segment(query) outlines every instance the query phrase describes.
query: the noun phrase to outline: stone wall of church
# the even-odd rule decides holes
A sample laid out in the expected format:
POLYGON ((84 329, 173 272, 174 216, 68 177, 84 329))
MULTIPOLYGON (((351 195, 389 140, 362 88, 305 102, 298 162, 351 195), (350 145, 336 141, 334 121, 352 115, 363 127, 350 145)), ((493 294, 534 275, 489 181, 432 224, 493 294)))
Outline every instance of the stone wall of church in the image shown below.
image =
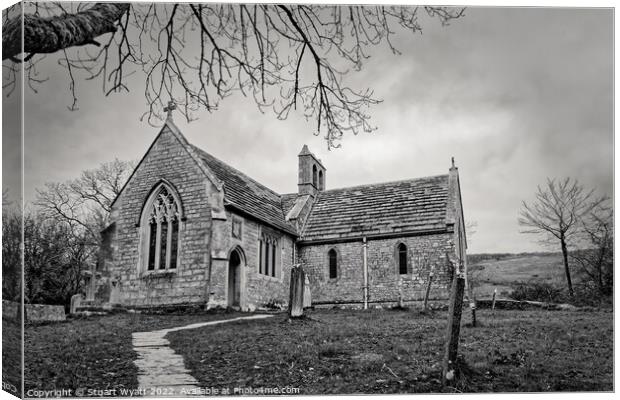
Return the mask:
POLYGON ((288 304, 290 273, 293 261, 293 239, 288 235, 231 211, 226 211, 226 223, 221 225, 223 232, 219 235, 221 243, 213 243, 213 247, 222 249, 226 258, 214 259, 212 265, 209 307, 225 307, 229 305, 228 293, 230 289, 228 275, 230 270, 229 261, 231 252, 240 248, 243 256, 240 286, 241 290, 240 307, 244 310, 251 310, 277 304, 284 305, 288 304), (259 239, 263 230, 271 235, 278 238, 278 252, 276 272, 276 277, 268 276, 259 273, 259 239))
MULTIPOLYGON (((369 282, 369 304, 393 303, 398 301, 401 287, 404 301, 411 302, 423 300, 431 268, 434 274, 430 297, 433 300, 444 300, 448 298, 450 284, 454 269, 454 233, 439 234, 388 239, 368 240, 367 259, 369 282), (398 257, 397 246, 404 242, 408 251, 408 274, 400 275, 398 269, 398 257)), ((363 241, 315 245, 305 245, 299 249, 300 261, 310 279, 313 304, 346 304, 363 302, 363 241), (338 269, 338 277, 333 279, 329 278, 329 268, 328 251, 333 248, 337 251, 338 269)))
POLYGON ((106 269, 112 279, 119 283, 118 296, 120 303, 126 306, 155 306, 165 304, 204 303, 207 297, 209 253, 209 240, 211 225, 211 218, 207 194, 210 183, 178 140, 171 132, 166 127, 136 170, 130 181, 116 202, 110 218, 115 224, 115 243, 113 247, 113 254, 106 263, 106 269), (185 211, 184 218, 180 225, 180 256, 178 268, 167 271, 142 271, 139 265, 140 229, 138 225, 143 205, 153 187, 163 179, 171 183, 175 188, 185 211))

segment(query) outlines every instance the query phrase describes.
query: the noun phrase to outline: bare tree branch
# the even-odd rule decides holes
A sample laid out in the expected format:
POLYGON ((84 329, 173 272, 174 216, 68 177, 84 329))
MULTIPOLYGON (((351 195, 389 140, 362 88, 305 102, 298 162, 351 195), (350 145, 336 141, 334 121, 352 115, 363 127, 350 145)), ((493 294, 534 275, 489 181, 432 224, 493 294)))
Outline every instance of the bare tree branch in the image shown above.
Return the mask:
POLYGON ((414 33, 421 32, 420 11, 446 25, 451 21, 463 16, 463 8, 388 6, 369 6, 245 4, 84 3, 35 3, 26 3, 24 44, 26 53, 20 57, 20 16, 9 18, 6 13, 3 33, 5 78, 2 85, 10 91, 18 74, 11 66, 22 63, 29 78, 40 80, 34 73, 35 61, 47 54, 63 51, 61 66, 67 70, 72 101, 72 109, 76 107, 75 89, 77 76, 82 75, 87 79, 101 79, 105 95, 128 90, 128 77, 137 72, 145 75, 144 92, 148 107, 143 116, 154 126, 163 120, 162 108, 173 99, 189 122, 200 109, 217 110, 220 101, 237 92, 252 98, 261 112, 271 109, 279 119, 286 119, 292 111, 299 112, 307 119, 316 123, 315 135, 323 133, 329 148, 336 147, 345 133, 371 132, 374 128, 370 123, 369 107, 379 103, 371 89, 353 89, 344 80, 350 69, 359 70, 369 56, 368 47, 386 44, 394 54, 399 54, 391 39, 397 33, 396 28, 414 33))
MULTIPOLYGON (((63 12, 62 16, 42 17, 37 14, 23 14, 23 35, 24 51, 30 58, 33 54, 52 53, 74 46, 83 46, 89 44, 97 44, 94 39, 106 33, 113 33, 117 31, 116 23, 129 9, 129 3, 95 3, 91 8, 72 14, 67 13, 62 7, 56 4, 63 12)), ((3 27, 3 44, 2 59, 5 60, 16 56, 21 53, 22 16, 18 15, 6 21, 3 27)))

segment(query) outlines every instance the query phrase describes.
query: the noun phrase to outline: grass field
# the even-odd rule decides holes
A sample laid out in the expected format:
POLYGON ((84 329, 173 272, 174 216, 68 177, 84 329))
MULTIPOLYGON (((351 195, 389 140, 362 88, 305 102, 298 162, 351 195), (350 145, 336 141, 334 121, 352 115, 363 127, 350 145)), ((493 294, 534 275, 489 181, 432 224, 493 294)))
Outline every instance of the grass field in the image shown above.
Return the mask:
POLYGON ((487 260, 470 263, 469 267, 472 275, 475 287, 476 298, 490 298, 496 288, 499 297, 507 297, 511 291, 512 286, 518 282, 525 282, 532 281, 548 283, 562 288, 566 285, 562 259, 560 253, 551 253, 547 254, 540 254, 505 256, 495 260, 487 260))
POLYGON ((611 312, 495 311, 480 311, 478 317, 483 327, 472 328, 463 324, 460 351, 466 363, 464 375, 450 388, 441 388, 439 381, 445 323, 445 312, 425 316, 413 311, 372 310, 367 312, 344 310, 322 310, 312 312, 309 319, 290 323, 284 314, 267 321, 250 321, 186 331, 177 331, 168 335, 172 348, 186 358, 186 365, 203 385, 209 387, 299 387, 301 394, 458 392, 587 391, 611 391, 613 379, 613 325, 611 312))
MULTIPOLYGON (((307 319, 290 322, 285 313, 266 320, 243 321, 169 333, 170 346, 185 358, 185 365, 204 387, 234 388, 285 387, 299 388, 299 394, 357 393, 486 392, 561 391, 609 391, 613 389, 613 312, 607 308, 595 311, 495 310, 478 310, 479 327, 473 328, 468 325, 469 313, 464 313, 459 351, 463 358, 462 374, 451 387, 442 388, 439 381, 446 319, 446 311, 423 314, 414 310, 319 310, 309 311, 307 319)), ((131 333, 185 325, 197 322, 231 318, 240 313, 168 315, 121 314, 72 320, 68 322, 26 327, 25 388, 41 390, 82 388, 99 390, 137 387, 137 369, 133 363, 136 357, 131 344, 131 333)))
POLYGON ((235 317, 236 313, 215 314, 164 315, 122 314, 76 319, 61 323, 54 323, 43 325, 27 325, 25 331, 25 389, 49 390, 61 388, 74 391, 79 388, 105 389, 110 388, 136 388, 138 383, 136 376, 137 370, 133 362, 136 356, 132 348, 131 332, 154 330, 185 325, 197 322, 235 317))
POLYGON ((2 373, 3 389, 14 395, 19 396, 21 389, 21 354, 22 350, 21 341, 21 327, 19 323, 9 318, 3 318, 2 323, 2 373))

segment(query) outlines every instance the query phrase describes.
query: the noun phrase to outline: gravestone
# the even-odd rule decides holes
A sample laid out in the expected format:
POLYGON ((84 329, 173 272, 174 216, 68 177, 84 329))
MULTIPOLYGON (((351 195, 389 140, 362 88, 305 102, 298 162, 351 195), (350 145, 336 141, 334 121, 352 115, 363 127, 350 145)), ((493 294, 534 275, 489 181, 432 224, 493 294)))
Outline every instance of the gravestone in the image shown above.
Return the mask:
POLYGON ((446 339, 443 364, 442 385, 445 385, 454 379, 456 375, 456 365, 459 339, 464 290, 465 286, 465 278, 463 272, 457 272, 454 277, 450 295, 448 315, 448 321, 446 333, 446 339))
POLYGON ((77 312, 77 308, 81 306, 81 302, 84 300, 84 296, 80 293, 81 294, 76 294, 71 297, 70 306, 70 314, 74 314, 77 312))
POLYGON ((290 290, 289 303, 289 318, 298 318, 303 316, 304 295, 304 291, 305 273, 300 265, 295 265, 291 270, 290 290))
POLYGON ((112 279, 110 283, 111 288, 110 289, 109 303, 112 304, 119 304, 120 302, 120 293, 119 280, 115 279, 112 279))
POLYGON ((308 275, 305 275, 304 288, 303 302, 303 306, 304 308, 311 307, 312 303, 310 285, 309 279, 308 275))

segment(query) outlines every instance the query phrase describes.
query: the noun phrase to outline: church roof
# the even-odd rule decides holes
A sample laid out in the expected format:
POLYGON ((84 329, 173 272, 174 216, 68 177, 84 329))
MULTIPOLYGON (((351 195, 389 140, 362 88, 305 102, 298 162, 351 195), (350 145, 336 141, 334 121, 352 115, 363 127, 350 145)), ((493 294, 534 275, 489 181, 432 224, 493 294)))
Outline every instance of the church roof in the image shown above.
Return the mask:
POLYGON ((302 232, 297 232, 294 225, 286 221, 285 217, 295 204, 298 194, 279 194, 199 148, 191 145, 199 157, 224 185, 225 204, 284 231, 299 236, 304 241, 319 241, 357 238, 365 236, 406 233, 421 233, 446 229, 448 204, 449 200, 448 185, 449 175, 443 175, 400 181, 365 185, 324 191, 318 193, 302 232))
POLYGON ((448 185, 449 175, 436 176, 402 181, 367 185, 323 191, 319 193, 301 235, 303 241, 342 239, 365 236, 445 230, 448 204, 448 185))
POLYGON ((225 204, 267 223, 288 233, 296 234, 294 226, 285 221, 285 214, 282 209, 281 196, 277 193, 249 177, 241 172, 195 146, 191 145, 201 159, 224 185, 224 192, 225 204))
POLYGON ((297 197, 299 196, 298 193, 293 193, 289 194, 285 194, 281 195, 281 203, 284 215, 287 215, 289 211, 293 208, 296 202, 297 197))

